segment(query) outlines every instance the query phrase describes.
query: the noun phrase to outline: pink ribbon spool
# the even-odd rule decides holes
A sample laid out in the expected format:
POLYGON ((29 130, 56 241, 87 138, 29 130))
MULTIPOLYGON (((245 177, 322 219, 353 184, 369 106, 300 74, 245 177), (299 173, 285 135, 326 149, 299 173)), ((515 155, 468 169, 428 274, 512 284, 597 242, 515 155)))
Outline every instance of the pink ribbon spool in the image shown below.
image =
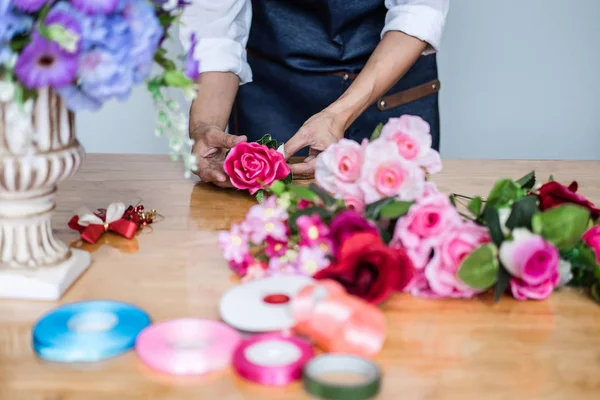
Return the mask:
POLYGON ((233 353, 241 340, 241 335, 236 331, 223 323, 215 321, 190 318, 185 318, 152 325, 141 332, 137 338, 135 348, 140 360, 154 370, 173 375, 199 375, 227 368, 231 362, 233 353))
POLYGON ((286 385, 301 378, 304 365, 314 356, 314 352, 310 344, 304 340, 297 337, 275 333, 253 336, 243 341, 236 350, 233 356, 233 367, 239 375, 246 379, 263 385, 280 386, 286 385))

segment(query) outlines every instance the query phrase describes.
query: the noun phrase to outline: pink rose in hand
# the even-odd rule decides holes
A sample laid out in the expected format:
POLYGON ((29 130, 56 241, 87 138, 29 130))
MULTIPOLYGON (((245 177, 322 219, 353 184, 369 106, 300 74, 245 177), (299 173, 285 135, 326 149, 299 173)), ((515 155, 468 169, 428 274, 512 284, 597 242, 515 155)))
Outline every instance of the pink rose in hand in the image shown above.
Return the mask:
POLYGON ((331 145, 323 152, 318 156, 315 171, 315 178, 319 186, 338 197, 342 196, 341 193, 351 194, 356 198, 360 193, 357 186, 357 181, 360 177, 363 160, 363 146, 354 141, 347 139, 342 139, 338 142, 331 145))
POLYGON ((470 221, 466 221, 452 227, 452 228, 442 235, 442 240, 439 246, 435 247, 435 255, 425 269, 425 276, 429 285, 430 291, 438 297, 447 298, 470 298, 481 292, 468 286, 457 277, 457 273, 461 263, 469 254, 482 245, 490 242, 490 237, 487 229, 470 221))
POLYGON ((270 186, 274 182, 289 176, 290 170, 282 154, 276 150, 257 143, 251 143, 241 142, 231 149, 225 160, 224 169, 230 179, 233 186, 242 190, 248 190, 251 194, 255 194, 259 189, 270 186))
POLYGON ((593 226, 583 235, 583 239, 585 243, 593 249, 596 255, 596 260, 600 265, 600 226, 593 226))
POLYGON ((387 197, 395 197, 401 200, 413 200, 418 198, 422 195, 425 181, 425 176, 423 171, 417 165, 398 156, 396 149, 390 146, 388 142, 380 140, 376 140, 367 146, 365 152, 360 181, 360 187, 365 196, 365 203, 370 204, 387 197))
POLYGON ((431 148, 432 144, 432 139, 430 133, 430 125, 419 116, 404 115, 399 118, 391 118, 382 130, 381 139, 393 142, 401 156, 407 160, 415 162, 419 166, 425 169, 428 173, 433 174, 441 171, 442 167, 441 159, 439 153, 435 150, 431 148))
POLYGON ((532 233, 526 229, 520 228, 513 230, 513 240, 504 242, 500 248, 499 253, 500 260, 512 277, 510 285, 513 296, 519 300, 534 299, 541 300, 547 298, 560 283, 559 264, 560 258, 558 249, 541 237, 532 233))

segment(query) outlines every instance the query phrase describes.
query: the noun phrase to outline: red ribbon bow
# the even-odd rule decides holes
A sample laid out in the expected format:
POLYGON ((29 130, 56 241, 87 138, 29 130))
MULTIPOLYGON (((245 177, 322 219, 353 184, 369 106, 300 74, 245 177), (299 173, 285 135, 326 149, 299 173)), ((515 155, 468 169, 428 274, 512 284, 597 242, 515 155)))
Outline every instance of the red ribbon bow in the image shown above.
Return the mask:
POLYGON ((96 243, 103 234, 108 231, 118 234, 130 240, 135 234, 139 227, 137 223, 127 218, 125 214, 126 208, 123 203, 113 203, 105 210, 98 210, 95 214, 87 209, 82 209, 69 221, 68 226, 72 229, 79 231, 83 240, 92 244, 96 243))

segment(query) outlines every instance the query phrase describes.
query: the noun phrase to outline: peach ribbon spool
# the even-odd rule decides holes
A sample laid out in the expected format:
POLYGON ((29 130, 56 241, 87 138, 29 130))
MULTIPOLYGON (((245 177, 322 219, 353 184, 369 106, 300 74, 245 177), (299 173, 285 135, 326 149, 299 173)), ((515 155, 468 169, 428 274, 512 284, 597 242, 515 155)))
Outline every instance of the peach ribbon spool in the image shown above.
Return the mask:
POLYGON ((386 330, 386 321, 383 312, 375 306, 349 294, 345 290, 339 283, 331 280, 325 280, 310 284, 301 289, 291 303, 291 311, 295 322, 294 331, 311 339, 326 352, 351 354, 371 358, 380 352, 385 340, 386 330))

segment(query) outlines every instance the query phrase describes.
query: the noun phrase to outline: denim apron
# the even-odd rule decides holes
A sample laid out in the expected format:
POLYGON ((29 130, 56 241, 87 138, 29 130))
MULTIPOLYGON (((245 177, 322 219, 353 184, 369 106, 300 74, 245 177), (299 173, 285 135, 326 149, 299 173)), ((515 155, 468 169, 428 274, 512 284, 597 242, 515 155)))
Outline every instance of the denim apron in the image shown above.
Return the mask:
MULTIPOLYGON (((249 63, 253 72, 253 82, 240 86, 229 125, 232 133, 247 135, 249 141, 256 141, 268 132, 281 143, 290 139, 308 118, 326 108, 343 94, 363 67, 379 42, 387 11, 383 0, 252 0, 253 18, 247 47, 249 63)), ((370 136, 376 126, 390 118, 408 114, 420 116, 430 124, 434 148, 439 149, 439 123, 437 67, 435 54, 421 57, 390 91, 362 114, 345 133, 345 137, 359 141, 370 136)))

